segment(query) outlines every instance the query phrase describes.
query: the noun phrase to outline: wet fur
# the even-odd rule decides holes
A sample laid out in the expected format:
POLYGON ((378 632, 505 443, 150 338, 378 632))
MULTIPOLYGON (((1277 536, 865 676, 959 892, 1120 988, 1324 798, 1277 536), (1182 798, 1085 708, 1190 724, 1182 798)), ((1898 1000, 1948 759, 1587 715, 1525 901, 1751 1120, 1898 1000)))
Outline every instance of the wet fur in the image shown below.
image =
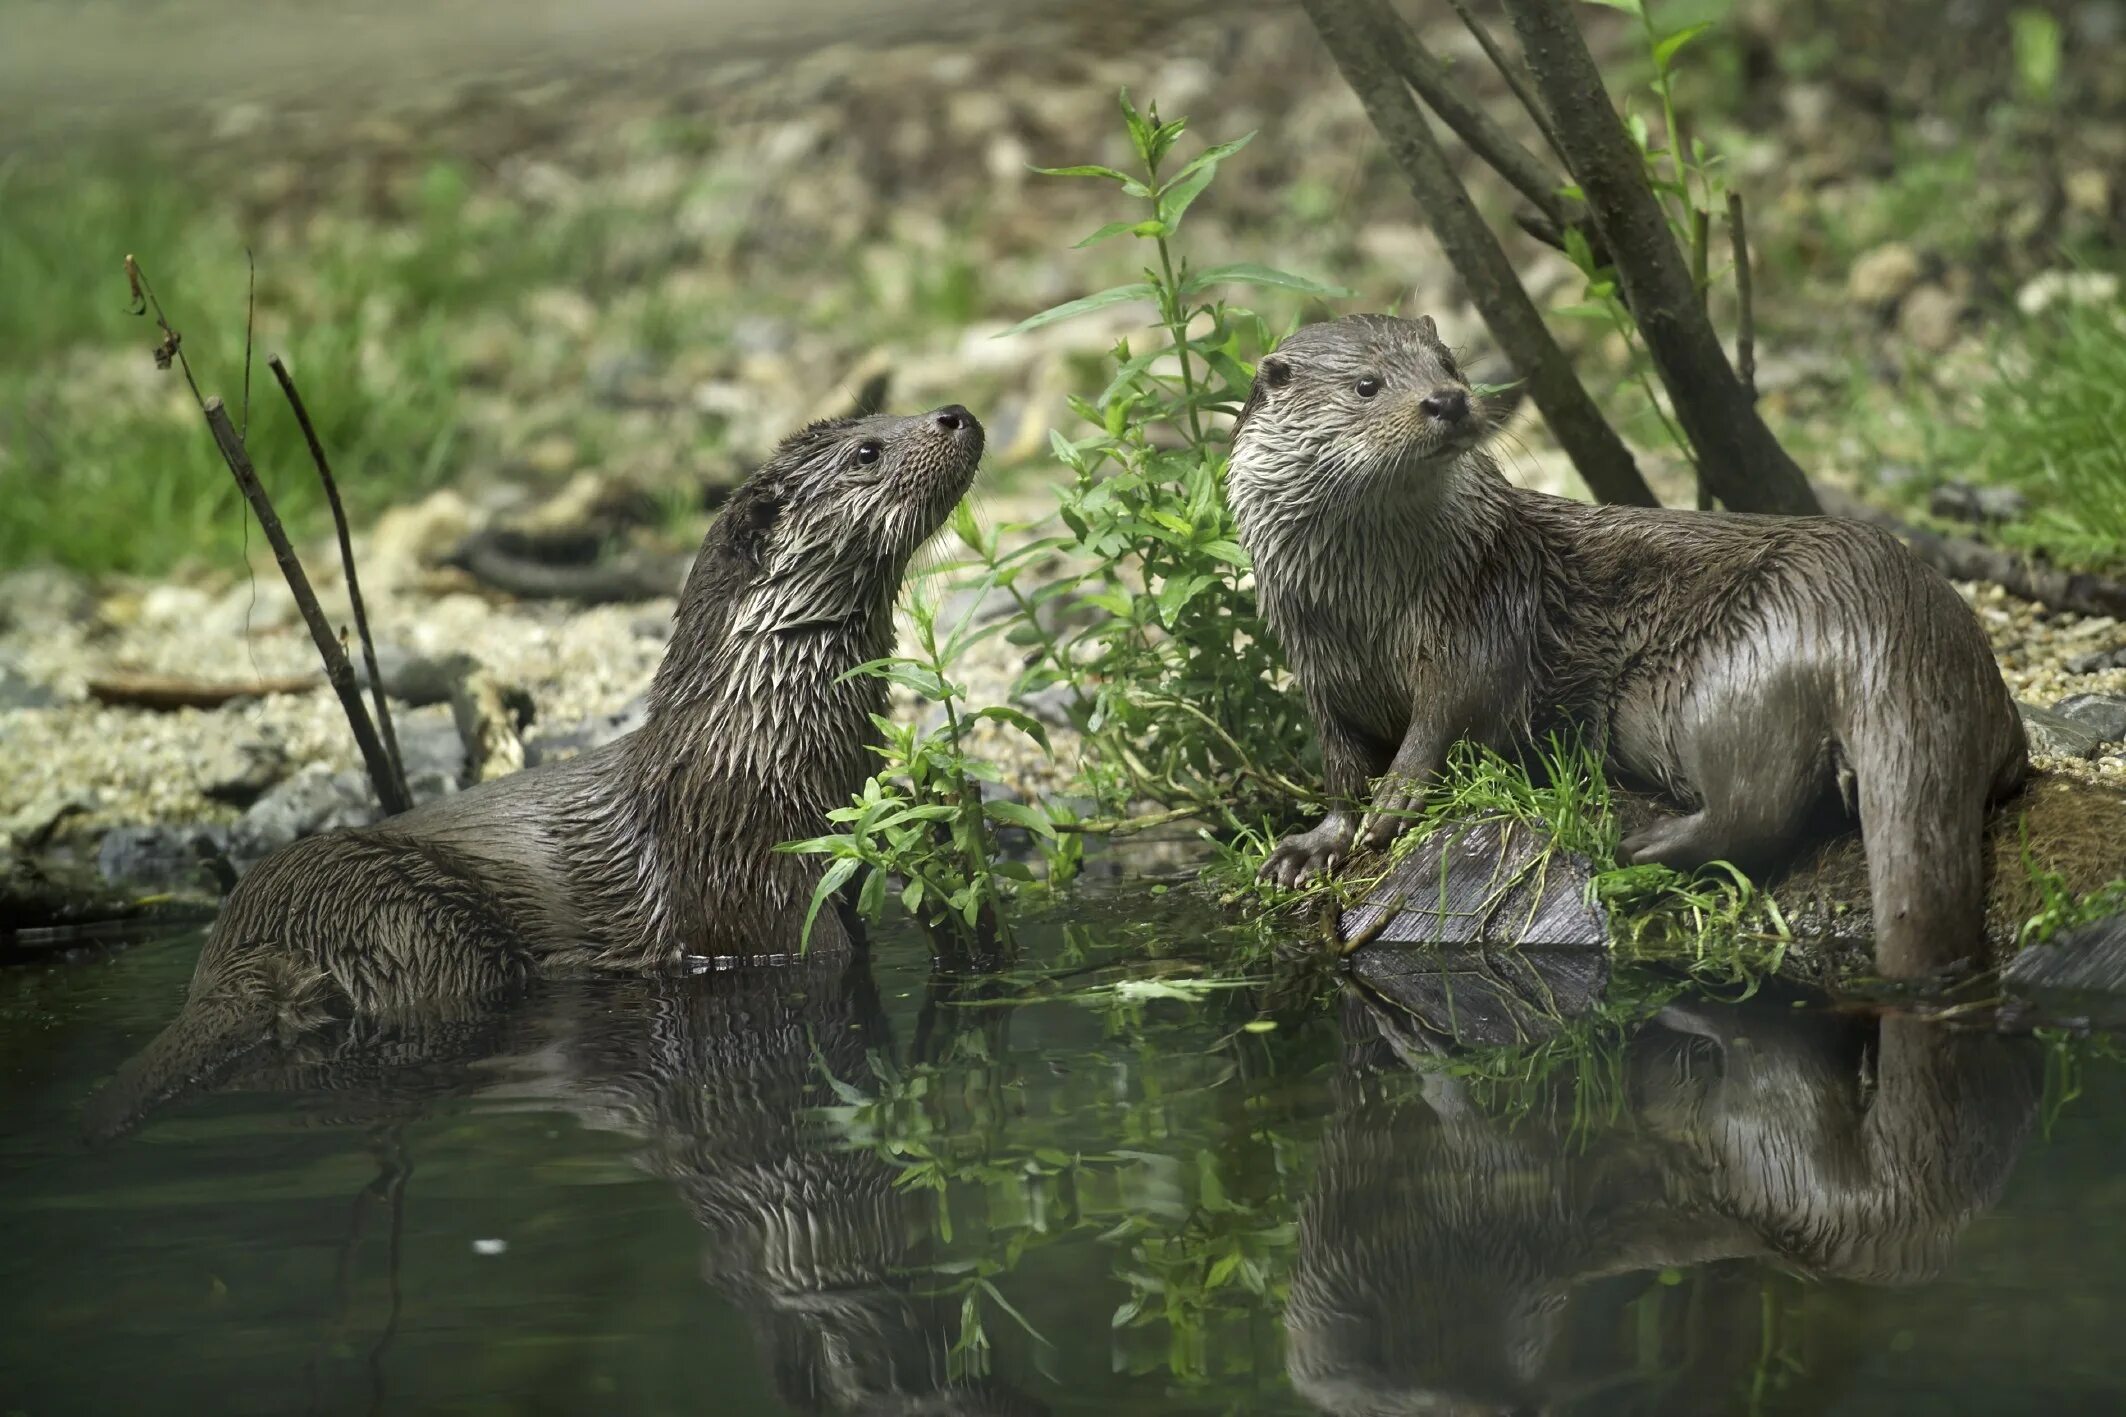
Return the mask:
POLYGON ((1980 944, 1984 896, 1981 834, 1987 803, 2019 786, 2027 764, 2022 726, 1976 619, 1950 586, 1884 532, 1853 522, 1587 505, 1511 486, 1478 446, 1483 419, 1444 429, 1418 403, 1439 389, 1468 388, 1429 322, 1367 316, 1304 328, 1268 359, 1236 430, 1228 491, 1254 560, 1263 610, 1290 660, 1320 735, 1329 792, 1356 801, 1385 776, 1369 822, 1343 811, 1281 845, 1269 869, 1287 879, 1334 866, 1358 839, 1380 845, 1463 737, 1513 752, 1564 722, 1586 729, 1614 767, 1692 810, 1624 843, 1624 858, 1691 868, 1719 859, 1760 871, 1789 857, 1830 814, 1857 811, 1867 849, 1880 970, 1905 975, 1967 954, 1980 944), (1351 392, 1363 375, 1384 385, 1370 400, 1351 392))
MULTIPOLYGON (((708 534, 678 603, 673 639, 651 689, 648 722, 632 735, 576 759, 491 782, 376 825, 299 841, 265 858, 231 895, 202 952, 184 1011, 91 1105, 91 1133, 118 1132, 161 1101, 213 1079, 246 1054, 332 1018, 381 1017, 440 998, 486 995, 543 973, 664 970, 694 956, 795 954, 819 861, 776 852, 777 843, 816 834, 861 785, 886 699, 882 682, 843 674, 893 649, 892 605, 910 559, 968 489, 983 447, 980 425, 958 408, 907 418, 881 416, 820 422, 792 437, 737 491, 708 534), (873 463, 857 460, 864 444, 882 450, 873 463), (946 412, 965 421, 955 432, 938 421, 946 412)), ((816 923, 810 949, 830 953, 851 943, 831 910, 816 923)))

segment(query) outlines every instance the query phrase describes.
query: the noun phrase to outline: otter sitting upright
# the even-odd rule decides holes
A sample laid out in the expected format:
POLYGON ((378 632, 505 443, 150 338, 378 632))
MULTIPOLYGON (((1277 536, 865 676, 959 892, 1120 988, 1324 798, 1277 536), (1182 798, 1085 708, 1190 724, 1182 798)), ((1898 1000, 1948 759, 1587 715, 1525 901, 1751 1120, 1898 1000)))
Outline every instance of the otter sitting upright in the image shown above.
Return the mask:
POLYGON ((1381 777, 1365 817, 1341 808, 1277 845, 1263 873, 1286 886, 1333 868, 1355 845, 1385 845, 1463 737, 1510 752, 1553 723, 1578 723, 1614 765, 1692 810, 1624 841, 1621 859, 1691 868, 1719 859, 1753 870, 1779 863, 1824 809, 1857 806, 1869 866, 1879 969, 1910 975, 1978 947, 1983 923, 1982 825, 1988 802, 2016 788, 2027 769, 2023 727, 1974 616, 1952 588, 1886 533, 1854 522, 1588 505, 1511 486, 1478 446, 1487 430, 1474 395, 1430 321, 1359 315, 1301 329, 1263 361, 1235 431, 1228 484, 1269 624, 1283 644, 1319 732, 1329 793, 1355 802, 1381 777))
MULTIPOLYGON (((300 840, 266 857, 231 894, 200 956, 183 1013, 112 1083, 97 1108, 96 1131, 111 1131, 161 1099, 207 1079, 250 1049, 331 1018, 388 1015, 441 1000, 486 994, 542 973, 678 968, 691 956, 795 953, 820 864, 775 850, 779 843, 814 834, 862 785, 886 700, 883 682, 847 672, 893 651, 892 606, 909 561, 970 487, 984 444, 981 424, 957 404, 924 415, 826 420, 793 435, 736 491, 709 531, 677 605, 674 635, 651 689, 647 724, 632 734, 578 758, 491 782, 373 826, 300 840)), ((848 947, 848 936, 829 910, 817 921, 810 948, 848 947)))

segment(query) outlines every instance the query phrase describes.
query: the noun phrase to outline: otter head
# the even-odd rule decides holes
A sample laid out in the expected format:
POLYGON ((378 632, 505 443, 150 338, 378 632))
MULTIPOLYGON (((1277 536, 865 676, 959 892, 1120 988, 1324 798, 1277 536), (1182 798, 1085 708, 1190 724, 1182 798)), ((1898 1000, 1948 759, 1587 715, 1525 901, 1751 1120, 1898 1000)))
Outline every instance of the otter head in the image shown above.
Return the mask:
POLYGON ((967 409, 957 403, 913 416, 876 415, 817 421, 783 441, 770 459, 731 498, 710 537, 723 542, 716 579, 740 579, 734 626, 741 630, 783 630, 842 621, 891 602, 911 557, 941 526, 971 484, 984 448, 984 428, 967 409))
POLYGON ((1481 404, 1429 317, 1413 319, 1361 314, 1303 327, 1260 362, 1253 388, 1234 429, 1229 481, 1235 507, 1244 527, 1274 510, 1295 511, 1425 495, 1444 472, 1479 443, 1488 427, 1481 404))

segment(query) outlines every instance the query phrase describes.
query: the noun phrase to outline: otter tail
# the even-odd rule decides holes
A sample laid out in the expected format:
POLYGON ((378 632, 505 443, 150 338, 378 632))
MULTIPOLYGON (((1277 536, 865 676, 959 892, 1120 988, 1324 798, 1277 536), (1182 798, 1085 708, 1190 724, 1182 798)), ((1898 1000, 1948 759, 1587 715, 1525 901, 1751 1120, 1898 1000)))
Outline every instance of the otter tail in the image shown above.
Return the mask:
POLYGON ((1909 977, 1976 954, 1984 944, 1986 895, 1984 829, 1987 807, 1996 790, 1996 767, 1966 725, 1921 715, 1914 721, 1874 724, 1847 744, 1868 867, 1877 970, 1886 977, 1909 977))
POLYGON ((83 1137, 92 1144, 112 1141, 136 1129, 155 1111, 184 1096, 219 1081, 245 1056, 266 1045, 274 1036, 274 1012, 267 1002, 213 995, 187 1000, 182 1012, 87 1101, 83 1123, 83 1137))

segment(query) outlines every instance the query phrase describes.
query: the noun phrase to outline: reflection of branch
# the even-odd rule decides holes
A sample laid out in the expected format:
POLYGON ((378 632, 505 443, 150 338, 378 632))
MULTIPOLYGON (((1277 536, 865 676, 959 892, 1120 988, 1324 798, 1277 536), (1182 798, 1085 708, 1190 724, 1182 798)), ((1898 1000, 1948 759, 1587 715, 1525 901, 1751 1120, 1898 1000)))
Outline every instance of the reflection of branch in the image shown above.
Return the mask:
POLYGON ((1530 394, 1583 479, 1601 500, 1645 506, 1658 505, 1629 452, 1580 382, 1521 283, 1514 268, 1445 155, 1405 84, 1383 59, 1382 0, 1304 0, 1313 23, 1403 173, 1425 217, 1501 349, 1527 383, 1530 394))
POLYGON ((292 409, 307 444, 334 521, 354 623, 363 653, 382 744, 401 797, 410 801, 403 766, 358 578, 349 528, 342 501, 323 446, 302 399, 280 355, 271 356, 268 363, 292 409))
POLYGON ((219 396, 203 402, 205 418, 224 460, 265 533, 326 668, 327 676, 342 704, 378 799, 387 814, 403 812, 409 806, 364 706, 346 652, 333 633, 298 558, 219 396))

